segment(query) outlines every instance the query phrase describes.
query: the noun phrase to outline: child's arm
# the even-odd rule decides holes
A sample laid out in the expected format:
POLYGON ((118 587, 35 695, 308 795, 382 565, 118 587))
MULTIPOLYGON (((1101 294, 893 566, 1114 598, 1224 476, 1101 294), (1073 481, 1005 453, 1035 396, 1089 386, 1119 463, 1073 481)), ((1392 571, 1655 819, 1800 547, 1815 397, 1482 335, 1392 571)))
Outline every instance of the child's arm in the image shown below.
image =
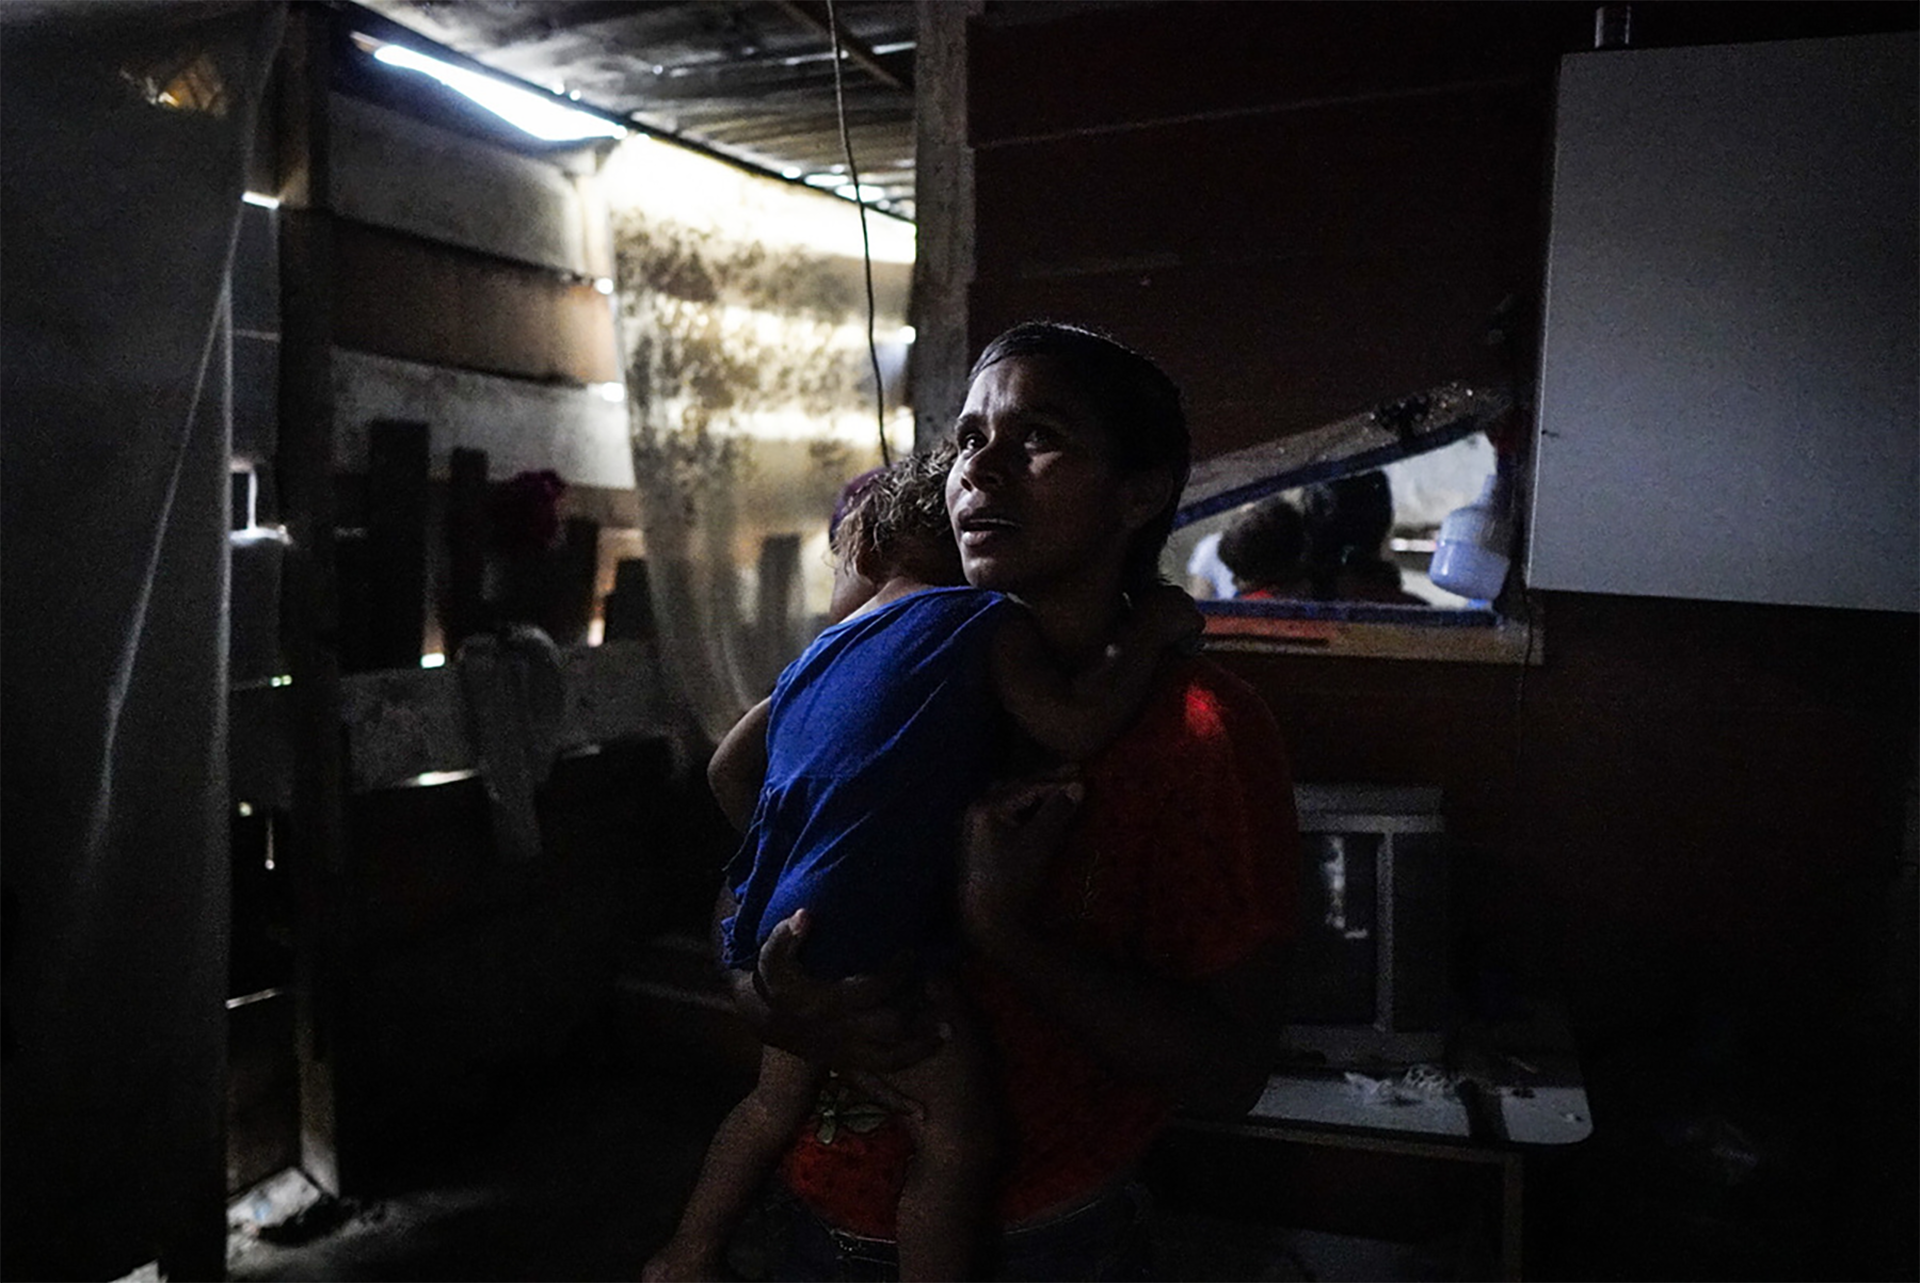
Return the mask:
POLYGON ((768 765, 766 738, 770 698, 755 704, 725 735, 710 760, 707 772, 710 788, 727 819, 737 830, 744 832, 751 821, 768 765))
POLYGON ((1186 592, 1169 585, 1158 585, 1135 598, 1134 606, 1101 657, 1074 673, 1065 673, 1053 662, 1033 622, 1022 612, 1010 612, 997 631, 993 648, 993 680, 1002 703, 1027 734, 1047 750, 1070 761, 1089 757, 1116 737, 1138 714, 1165 648, 1186 645, 1198 636, 1201 616, 1186 592))

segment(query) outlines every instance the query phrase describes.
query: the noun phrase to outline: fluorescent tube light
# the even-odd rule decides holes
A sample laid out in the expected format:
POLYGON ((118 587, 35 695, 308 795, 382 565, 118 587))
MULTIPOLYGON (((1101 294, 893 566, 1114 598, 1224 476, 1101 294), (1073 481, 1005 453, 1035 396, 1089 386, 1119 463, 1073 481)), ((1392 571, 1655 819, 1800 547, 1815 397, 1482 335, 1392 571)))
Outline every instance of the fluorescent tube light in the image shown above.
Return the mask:
POLYGON ((381 44, 374 52, 375 59, 387 65, 427 74, 529 134, 546 141, 573 141, 599 137, 624 138, 628 132, 623 126, 598 115, 570 107, 564 99, 507 84, 502 80, 452 65, 397 44, 381 44))

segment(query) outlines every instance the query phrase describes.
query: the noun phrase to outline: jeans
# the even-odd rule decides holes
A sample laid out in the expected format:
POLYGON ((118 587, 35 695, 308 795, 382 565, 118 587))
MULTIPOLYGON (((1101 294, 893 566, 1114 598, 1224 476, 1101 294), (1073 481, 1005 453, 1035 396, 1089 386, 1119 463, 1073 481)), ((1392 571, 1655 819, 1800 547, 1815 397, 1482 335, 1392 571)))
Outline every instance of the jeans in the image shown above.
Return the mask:
MULTIPOLYGON (((1088 1204, 1050 1219, 1005 1232, 990 1275, 992 1279, 1038 1283, 1043 1280, 1132 1281, 1153 1279, 1150 1234, 1150 1196, 1142 1183, 1130 1180, 1115 1186, 1088 1204)), ((797 1199, 787 1199, 790 1208, 783 1265, 777 1278, 810 1283, 877 1283, 898 1278, 895 1243, 854 1234, 828 1225, 797 1199)))

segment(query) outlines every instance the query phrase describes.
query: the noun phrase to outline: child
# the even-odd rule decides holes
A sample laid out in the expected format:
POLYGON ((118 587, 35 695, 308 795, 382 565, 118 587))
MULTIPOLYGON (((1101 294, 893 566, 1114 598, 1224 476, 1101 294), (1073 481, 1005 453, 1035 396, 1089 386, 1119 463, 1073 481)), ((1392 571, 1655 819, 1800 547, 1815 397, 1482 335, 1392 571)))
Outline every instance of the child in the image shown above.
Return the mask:
MULTIPOLYGON (((750 968, 772 927, 801 907, 809 914, 800 961, 824 979, 876 970, 909 948, 932 970, 951 965, 959 949, 950 918, 960 814, 1008 759, 1007 721, 1045 751, 1070 762, 1089 755, 1119 733, 1138 710, 1164 646, 1195 637, 1199 613, 1177 588, 1146 596, 1103 659, 1069 680, 1044 661, 1038 634, 1018 603, 997 593, 947 586, 963 582, 943 497, 948 455, 916 456, 855 483, 847 514, 830 536, 837 559, 832 625, 782 674, 772 696, 740 720, 716 752, 708 774, 724 811, 748 832, 730 873, 740 910, 726 925, 728 967, 750 968)), ((966 1278, 976 1270, 975 1249, 990 1219, 997 1114, 990 1102, 982 1042, 961 1012, 940 1051, 891 1078, 922 1110, 906 1118, 915 1152, 898 1205, 899 1268, 902 1279, 966 1278)), ((766 1047, 756 1087, 722 1122, 674 1237, 646 1266, 645 1280, 716 1276, 728 1233, 813 1105, 825 1070, 784 1051, 766 1047)))

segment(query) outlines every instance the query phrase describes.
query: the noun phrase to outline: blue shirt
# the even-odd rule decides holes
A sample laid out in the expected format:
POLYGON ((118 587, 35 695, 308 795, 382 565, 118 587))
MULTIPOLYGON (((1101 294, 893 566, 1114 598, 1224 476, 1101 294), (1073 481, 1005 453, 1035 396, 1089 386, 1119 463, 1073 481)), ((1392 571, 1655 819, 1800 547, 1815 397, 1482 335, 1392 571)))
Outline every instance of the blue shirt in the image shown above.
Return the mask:
POLYGON ((782 674, 772 695, 767 733, 768 769, 751 824, 728 872, 740 908, 726 925, 728 966, 749 968, 771 928, 799 907, 808 907, 812 921, 800 962, 825 979, 877 969, 905 948, 936 964, 947 960, 955 947, 952 926, 954 855, 960 815, 996 772, 1004 742, 1005 719, 991 681, 991 636, 1012 604, 1000 594, 961 587, 921 590, 825 630, 782 674))

